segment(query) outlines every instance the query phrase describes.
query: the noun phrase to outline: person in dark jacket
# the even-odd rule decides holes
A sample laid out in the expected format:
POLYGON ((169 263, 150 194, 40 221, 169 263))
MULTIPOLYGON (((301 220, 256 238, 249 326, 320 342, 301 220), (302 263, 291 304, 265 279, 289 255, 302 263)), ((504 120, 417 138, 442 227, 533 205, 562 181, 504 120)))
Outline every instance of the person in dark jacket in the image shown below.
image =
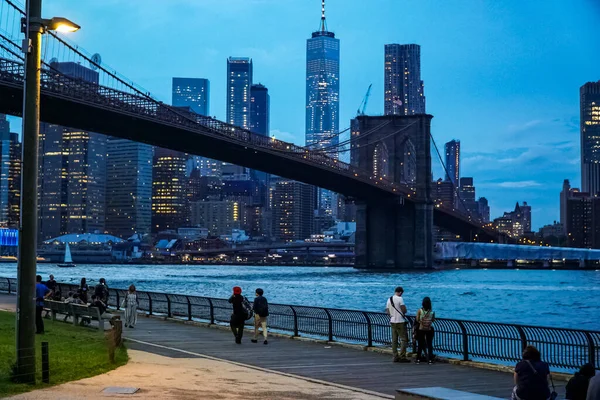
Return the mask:
POLYGON ((109 293, 109 291, 105 278, 100 278, 99 283, 99 284, 95 286, 94 293, 98 299, 99 298, 105 305, 108 305, 109 293))
POLYGON ((574 374, 574 375, 569 381, 566 386, 566 394, 565 399, 570 400, 586 400, 587 393, 590 379, 595 376, 595 370, 592 364, 589 363, 582 366, 579 371, 574 374))
POLYGON ((267 335, 267 318, 269 314, 268 305, 267 299, 263 296, 264 292, 262 288, 257 288, 255 294, 255 299, 253 303, 254 319, 254 338, 250 341, 253 343, 258 343, 259 327, 262 327, 262 331, 264 339, 264 344, 267 345, 268 344, 267 335))
POLYGON ((548 364, 541 360, 541 353, 533 346, 527 346, 523 352, 522 360, 516 365, 514 374, 515 388, 513 389, 512 400, 546 400, 550 398, 551 394, 549 387, 549 380, 550 372, 548 364))
POLYGON ((244 299, 242 295, 242 289, 237 286, 233 288, 233 295, 229 298, 229 302, 232 306, 233 310, 230 321, 230 326, 235 338, 235 342, 240 345, 243 335, 244 327, 247 314, 243 306, 244 299))
POLYGON ((87 283, 86 278, 85 277, 81 279, 81 281, 80 286, 78 290, 80 300, 85 304, 89 303, 88 302, 88 295, 89 287, 87 283))

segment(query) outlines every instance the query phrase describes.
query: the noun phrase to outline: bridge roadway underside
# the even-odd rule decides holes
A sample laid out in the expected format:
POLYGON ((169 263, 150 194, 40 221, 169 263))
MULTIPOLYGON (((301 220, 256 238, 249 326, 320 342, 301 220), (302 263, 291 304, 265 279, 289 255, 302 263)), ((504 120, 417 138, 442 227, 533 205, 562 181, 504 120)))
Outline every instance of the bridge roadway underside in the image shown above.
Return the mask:
MULTIPOLYGON (((41 120, 45 122, 150 144, 156 146, 233 163, 279 176, 307 183, 339 193, 372 202, 395 197, 392 193, 329 168, 319 166, 276 150, 250 148, 243 143, 224 137, 211 136, 209 127, 206 135, 175 125, 170 125, 164 122, 126 111, 120 112, 91 103, 86 103, 85 99, 76 99, 59 96, 42 91, 41 110, 41 120)), ((11 115, 20 116, 22 112, 22 87, 4 84, 0 86, 0 112, 11 115)))

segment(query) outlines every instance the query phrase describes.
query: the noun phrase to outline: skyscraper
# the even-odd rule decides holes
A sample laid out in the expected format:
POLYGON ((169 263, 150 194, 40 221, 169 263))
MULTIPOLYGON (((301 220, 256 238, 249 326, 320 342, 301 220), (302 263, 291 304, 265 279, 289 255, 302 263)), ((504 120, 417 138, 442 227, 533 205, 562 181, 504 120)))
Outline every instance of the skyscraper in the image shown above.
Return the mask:
POLYGON ((600 81, 596 82, 588 82, 580 88, 580 103, 581 147, 581 172, 582 182, 581 186, 582 192, 586 192, 593 196, 600 192, 600 81))
MULTIPOLYGON (((340 44, 334 33, 327 30, 326 24, 324 2, 323 0, 320 30, 313 32, 311 38, 307 40, 306 89, 306 145, 321 148, 338 145, 339 140, 338 134, 339 130, 339 76, 340 44)), ((337 153, 332 153, 331 156, 337 157, 337 153)))
POLYGON ((254 84, 251 86, 250 109, 250 130, 255 133, 261 134, 263 136, 269 136, 270 122, 270 97, 268 92, 268 88, 261 84, 254 84))
MULTIPOLYGON (((312 37, 307 40, 306 89, 306 136, 305 140, 307 146, 328 151, 328 156, 338 158, 337 146, 339 142, 339 76, 340 44, 334 33, 327 30, 325 14, 325 0, 322 3, 320 29, 312 33, 312 37)), ((330 191, 319 188, 317 198, 319 212, 330 215, 337 216, 337 195, 330 191)))
POLYGON ((460 178, 460 182, 458 194, 460 198, 459 206, 458 209, 474 218, 478 218, 478 214, 479 206, 475 199, 476 199, 476 191, 474 186, 472 177, 464 177, 460 178))
POLYGON ((145 234, 150 233, 151 229, 152 203, 152 175, 153 147, 147 144, 116 138, 109 138, 107 145, 107 170, 106 193, 107 202, 106 211, 106 230, 111 234, 125 239, 136 233, 145 234))
POLYGON ((208 79, 196 78, 190 78, 174 77, 172 80, 172 105, 179 107, 190 107, 193 112, 201 115, 208 116, 210 112, 210 83, 208 79))
POLYGON ((188 158, 187 154, 158 147, 154 149, 153 166, 152 199, 152 232, 157 232, 165 230, 174 230, 184 225, 187 221, 188 217, 187 190, 186 165, 188 158))
POLYGON ((445 143, 445 162, 447 173, 445 180, 453 183, 455 187, 458 185, 460 177, 460 141, 456 140, 452 140, 452 141, 445 143))
POLYGON ((416 44, 408 44, 404 45, 396 44, 385 44, 384 89, 384 109, 385 115, 405 115, 424 114, 426 109, 425 106, 424 85, 421 77, 420 46, 416 44))
POLYGON ((20 195, 21 173, 21 145, 17 134, 10 132, 10 125, 4 114, 0 114, 0 227, 18 228, 20 219, 20 195))
POLYGON ((253 68, 252 59, 244 57, 229 57, 227 61, 227 122, 234 125, 247 129, 250 127, 250 111, 251 89, 253 77, 253 68))
POLYGON ((488 200, 484 197, 480 197, 478 200, 478 205, 479 215, 481 219, 481 223, 482 222, 486 223, 490 221, 490 208, 488 202, 488 200))
POLYGON ((315 189, 313 186, 298 182, 285 179, 280 179, 273 183, 274 188, 272 194, 273 236, 278 240, 288 242, 290 241, 303 240, 309 237, 312 232, 315 206, 314 201, 314 193, 315 189))
MULTIPOLYGON (((92 233, 96 231, 103 232, 105 227, 106 136, 100 134, 46 123, 41 123, 40 128, 40 158, 39 203, 40 239, 45 240, 67 233, 92 233)), ((53 67, 68 76, 88 81, 97 84, 99 79, 98 73, 77 63, 71 62, 54 63, 53 67)))

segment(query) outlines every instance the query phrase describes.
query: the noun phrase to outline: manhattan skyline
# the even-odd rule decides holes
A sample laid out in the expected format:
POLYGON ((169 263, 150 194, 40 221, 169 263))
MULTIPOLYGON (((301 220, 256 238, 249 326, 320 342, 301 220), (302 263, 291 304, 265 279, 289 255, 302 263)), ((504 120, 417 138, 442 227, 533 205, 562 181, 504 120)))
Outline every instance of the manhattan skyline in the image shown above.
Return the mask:
MULTIPOLYGON (((347 128, 369 84, 374 83, 366 114, 383 114, 383 45, 391 43, 415 43, 421 46, 422 78, 427 84, 427 111, 434 115, 432 133, 439 147, 452 138, 462 140, 461 176, 474 176, 479 195, 489 198, 493 217, 511 209, 516 201, 526 201, 533 206, 534 229, 558 218, 558 196, 563 179, 570 179, 574 186, 579 186, 579 87, 586 82, 600 80, 600 56, 590 51, 599 47, 600 39, 593 35, 593 24, 598 22, 600 7, 587 0, 573 2, 567 12, 557 5, 547 4, 542 8, 527 4, 462 5, 456 1, 411 5, 382 0, 375 5, 352 1, 328 0, 327 19, 331 30, 344 39, 341 44, 341 56, 346 62, 341 64, 340 111, 340 129, 347 128)), ((166 5, 158 1, 148 1, 144 7, 111 1, 101 4, 77 4, 65 0, 47 4, 44 13, 68 13, 84 27, 73 39, 89 51, 102 53, 103 60, 150 91, 160 100, 169 101, 172 77, 181 76, 211 79, 211 115, 225 120, 225 94, 224 63, 228 56, 250 56, 258 68, 254 78, 268 86, 271 96, 271 133, 282 139, 302 144, 304 136, 305 35, 319 28, 320 2, 229 1, 231 7, 224 13, 221 2, 178 0, 166 5), (170 29, 155 29, 157 17, 170 29), (204 15, 203 24, 191 23, 199 15, 204 15)), ((443 177, 439 164, 434 162, 434 178, 443 177)))

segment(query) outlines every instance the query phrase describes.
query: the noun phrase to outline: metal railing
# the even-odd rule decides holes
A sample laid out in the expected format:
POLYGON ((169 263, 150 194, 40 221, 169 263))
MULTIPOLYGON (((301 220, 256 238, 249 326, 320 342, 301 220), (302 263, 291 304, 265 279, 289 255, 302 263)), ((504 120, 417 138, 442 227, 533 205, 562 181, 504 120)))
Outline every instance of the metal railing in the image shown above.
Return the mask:
MULTIPOLYGON (((575 369, 588 362, 599 369, 600 345, 600 331, 545 327, 439 318, 433 324, 435 330, 434 353, 465 360, 485 360, 493 362, 516 362, 520 360, 522 351, 526 345, 535 345, 542 353, 545 359, 551 366, 563 369, 575 369)), ((388 317, 386 313, 277 304, 269 304, 269 328, 298 336, 307 336, 334 341, 353 343, 369 346, 391 346, 391 335, 388 317)), ((141 291, 137 291, 140 311, 179 319, 204 321, 213 324, 229 324, 232 307, 225 299, 141 291)), ((118 309, 126 293, 124 289, 110 289, 109 305, 118 309)), ((16 293, 16 279, 0 277, 0 292, 16 293)), ((60 283, 59 287, 63 296, 78 289, 77 285, 60 283)), ((410 339, 415 317, 408 315, 410 339)))

